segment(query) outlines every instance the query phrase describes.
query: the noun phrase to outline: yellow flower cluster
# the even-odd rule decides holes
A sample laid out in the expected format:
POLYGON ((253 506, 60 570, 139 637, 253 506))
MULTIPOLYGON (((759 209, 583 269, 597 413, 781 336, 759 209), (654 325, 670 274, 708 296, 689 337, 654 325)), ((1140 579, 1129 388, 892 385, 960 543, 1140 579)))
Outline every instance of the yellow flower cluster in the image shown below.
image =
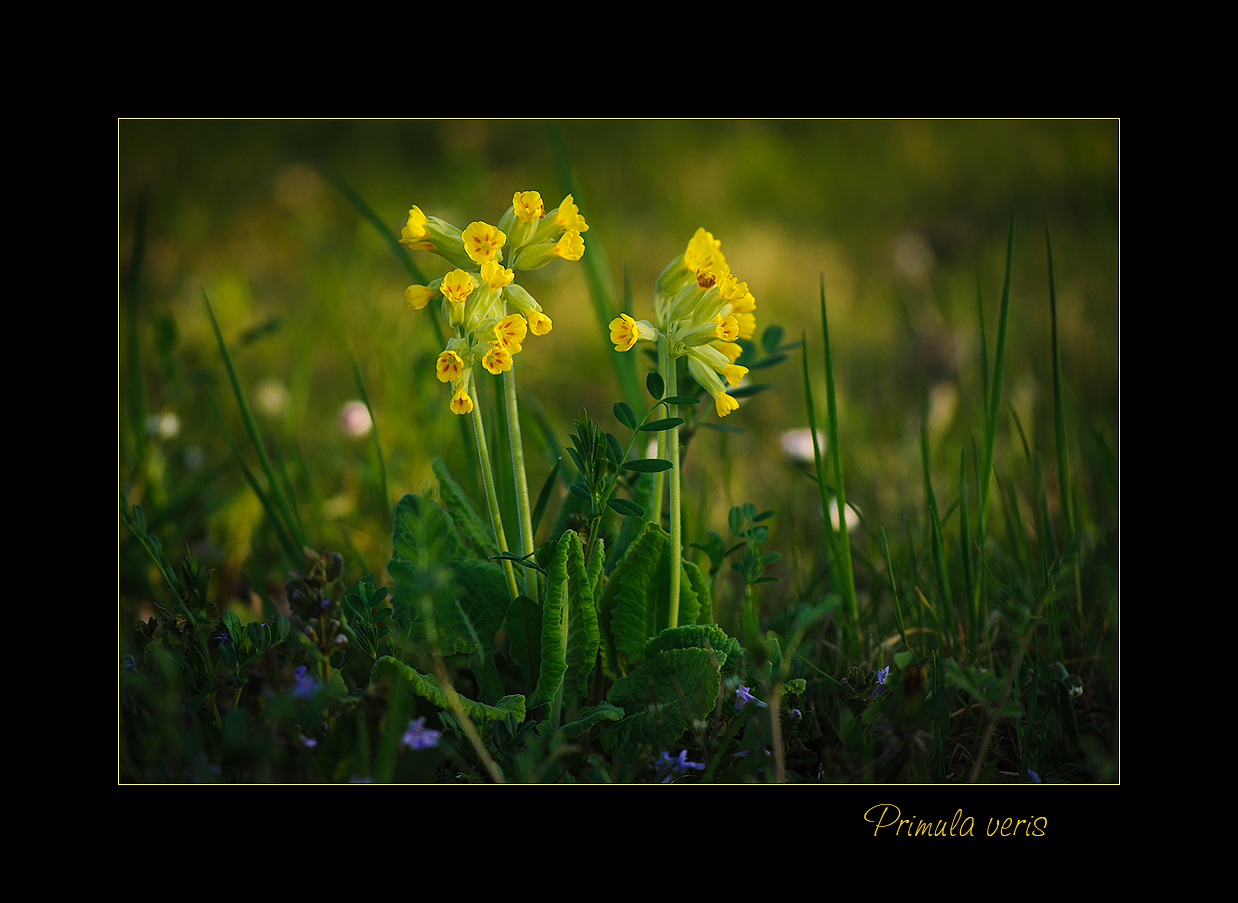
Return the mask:
POLYGON ((611 339, 618 351, 629 351, 638 341, 663 342, 670 358, 687 357, 689 370, 698 383, 714 397, 717 414, 722 418, 739 407, 738 401, 728 394, 723 380, 736 388, 748 371, 735 363, 743 350, 736 339, 751 339, 756 329, 755 312, 756 302, 747 285, 732 274, 720 249, 720 242, 701 227, 690 240, 684 253, 673 260, 658 278, 654 303, 655 322, 634 319, 625 313, 611 322, 611 339))
POLYGON ((435 362, 437 379, 452 386, 451 410, 460 415, 471 413, 473 405, 469 391, 473 364, 478 363, 496 375, 512 368, 512 356, 520 352, 528 332, 538 337, 550 332, 554 323, 528 291, 514 282, 516 269, 535 270, 557 258, 579 261, 585 252, 581 234, 589 228, 569 194, 559 206, 548 213, 538 191, 515 192, 512 204, 496 226, 476 221, 463 230, 439 218, 427 216, 416 206, 411 208, 399 242, 413 250, 433 251, 457 268, 428 285, 409 285, 404 292, 408 309, 418 312, 436 297, 441 297, 443 315, 456 334, 435 362), (503 266, 504 249, 509 255, 511 269, 503 266))

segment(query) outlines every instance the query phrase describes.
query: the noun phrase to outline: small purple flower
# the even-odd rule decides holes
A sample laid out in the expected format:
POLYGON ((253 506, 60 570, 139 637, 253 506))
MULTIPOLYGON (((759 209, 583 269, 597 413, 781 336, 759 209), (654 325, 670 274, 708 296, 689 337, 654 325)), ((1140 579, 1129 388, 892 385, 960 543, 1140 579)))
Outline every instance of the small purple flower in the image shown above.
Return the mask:
POLYGON ((889 674, 890 668, 888 665, 885 669, 880 669, 877 673, 878 682, 870 696, 870 699, 874 699, 884 694, 887 689, 886 684, 889 674))
POLYGON ((1027 774, 1031 779, 1031 784, 1043 784, 1039 776, 1034 770, 1028 769, 1027 774))
POLYGON ((409 726, 402 739, 403 744, 413 749, 423 749, 436 747, 441 739, 441 731, 429 729, 425 727, 426 718, 422 717, 410 722, 409 726))
POLYGON ((705 768, 704 764, 687 761, 687 750, 683 749, 677 758, 672 758, 667 750, 663 752, 656 763, 658 775, 663 777, 661 783, 667 783, 671 782, 673 775, 685 773, 690 769, 701 770, 705 768))
POLYGON ((765 703, 751 695, 748 687, 743 686, 739 686, 736 691, 736 697, 735 710, 740 710, 750 703, 755 703, 760 707, 767 707, 765 703))
POLYGON ((797 708, 790 709, 789 716, 792 721, 798 722, 802 719, 802 715, 801 711, 797 708))
POLYGON ((306 666, 299 666, 295 669, 294 676, 295 685, 294 694, 298 697, 303 698, 307 698, 313 695, 317 690, 319 685, 315 678, 309 674, 306 666))
POLYGON ((226 633, 222 633, 212 638, 221 645, 224 645, 230 642, 230 636, 226 633))

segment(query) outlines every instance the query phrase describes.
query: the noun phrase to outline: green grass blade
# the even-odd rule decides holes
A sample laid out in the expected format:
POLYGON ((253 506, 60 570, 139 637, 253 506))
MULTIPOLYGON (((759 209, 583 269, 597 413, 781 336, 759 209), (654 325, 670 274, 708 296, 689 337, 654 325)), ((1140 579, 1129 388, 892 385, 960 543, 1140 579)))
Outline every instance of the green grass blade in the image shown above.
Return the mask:
POLYGON ((960 451, 960 537, 967 605, 968 625, 968 644, 970 649, 974 650, 978 632, 975 589, 976 579, 972 559, 968 507, 968 496, 965 457, 965 451, 960 451))
POLYGON ((355 380, 361 399, 365 405, 370 416, 372 427, 373 439, 380 470, 380 481, 384 516, 390 521, 392 515, 385 463, 377 428, 377 421, 362 378, 355 354, 350 347, 350 357, 355 380))
POLYGON ((1015 205, 1013 199, 1009 230, 1006 263, 992 384, 985 416, 985 440, 981 482, 979 487, 980 507, 979 535, 982 547, 987 530, 988 505, 993 459, 995 437, 1000 404, 1009 309, 1009 300, 1015 224, 1015 205))
POLYGON ((146 228, 148 205, 146 193, 143 189, 139 199, 133 251, 129 273, 130 279, 128 303, 128 345, 130 429, 133 456, 129 463, 133 469, 132 476, 137 477, 143 466, 146 450, 146 398, 141 357, 139 303, 140 295, 141 273, 144 262, 146 228))
MULTIPOLYGON (((1045 229, 1050 296, 1055 435, 1059 474, 1059 493, 1064 528, 1063 539, 1068 545, 1076 536, 1074 507, 1069 465, 1068 445, 1061 373, 1061 360, 1057 318, 1055 278, 1049 229, 1046 218, 1045 229)), ((1074 564, 1076 599, 1080 633, 1084 630, 1083 602, 1081 584, 1081 570, 1076 556, 1074 564)))
POLYGON ((244 476, 268 515, 284 550, 289 566, 294 568, 301 566, 301 549, 289 536, 272 500, 262 489, 253 473, 246 463, 225 424, 211 393, 207 390, 206 399, 236 460, 241 467, 244 476))
POLYGON ((976 289, 980 338, 980 345, 982 376, 983 410, 987 413, 990 401, 989 394, 989 366, 987 346, 987 338, 985 332, 983 304, 979 269, 976 275, 976 289))
MULTIPOLYGON (((929 543, 938 583, 942 610, 940 621, 945 624, 948 631, 952 632, 953 619, 952 602, 945 562, 944 543, 935 495, 932 487, 928 430, 928 414, 927 387, 922 383, 921 402, 921 452, 926 498, 930 523, 929 543)), ((947 512, 947 519, 951 515, 947 512)))
MULTIPOLYGON (((306 546, 305 538, 296 527, 289 502, 284 496, 279 482, 276 476, 234 366, 206 293, 203 288, 202 295, 229 377, 245 426, 267 478, 272 502, 283 518, 282 523, 296 541, 298 549, 306 546)), ((294 561, 299 564, 299 551, 294 561)))
POLYGON ((806 334, 802 347, 803 373, 810 432, 813 443, 814 461, 817 473, 816 479, 819 489, 824 522, 824 527, 832 563, 837 562, 838 558, 837 543, 829 510, 829 499, 827 495, 827 484, 824 471, 824 460, 818 445, 815 412, 815 405, 812 393, 807 362, 806 334))
POLYGON ((884 553, 894 601, 897 626, 904 645, 909 649, 911 648, 906 632, 904 616, 902 610, 897 587, 897 576, 894 568, 884 527, 881 527, 881 540, 884 553))
POLYGON ((824 287, 824 274, 820 279, 820 303, 822 322, 827 390, 828 427, 840 523, 838 547, 840 568, 842 573, 842 592, 847 606, 856 645, 855 651, 857 655, 861 653, 859 616, 849 538, 845 516, 846 504, 844 478, 842 468, 832 351, 829 338, 824 287))
MULTIPOLYGON (((637 358, 634 354, 618 352, 609 340, 609 324, 617 315, 606 256, 599 241, 590 237, 584 258, 587 282, 601 334, 617 376, 621 393, 625 401, 635 409, 641 408, 643 396, 637 372, 637 358)), ((553 146, 560 179, 566 194, 571 194, 578 208, 585 208, 572 174, 570 162, 558 123, 550 122, 549 127, 550 140, 553 146)), ((625 305, 630 306, 630 298, 625 294, 625 305)))

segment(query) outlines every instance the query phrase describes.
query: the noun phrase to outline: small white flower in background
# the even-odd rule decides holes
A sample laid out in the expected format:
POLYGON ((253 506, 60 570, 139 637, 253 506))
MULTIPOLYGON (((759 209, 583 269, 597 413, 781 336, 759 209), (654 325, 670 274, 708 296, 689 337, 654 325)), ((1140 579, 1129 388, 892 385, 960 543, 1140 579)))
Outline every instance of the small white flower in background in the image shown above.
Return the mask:
POLYGON ((152 415, 147 418, 146 424, 147 432, 152 435, 156 435, 163 439, 171 439, 179 434, 180 426, 179 418, 174 412, 166 412, 162 414, 152 415))
MULTIPOLYGON (((784 453, 791 459, 800 463, 810 464, 815 462, 812 437, 812 429, 802 428, 784 432, 781 437, 781 443, 784 453)), ((817 430, 817 439, 818 447, 823 454, 826 450, 825 433, 821 430, 817 430)))
POLYGON ((364 403, 360 401, 350 401, 344 405, 339 414, 339 422, 341 430, 348 436, 352 438, 361 438, 368 434, 372 428, 372 422, 369 411, 364 403))
MULTIPOLYGON (((840 524, 837 498, 830 498, 829 507, 831 522, 835 530, 840 529, 840 524)), ((848 505, 846 509, 846 524, 848 532, 856 528, 859 524, 859 519, 854 510, 848 505)))
POLYGON ((287 410, 289 398, 289 392, 282 382, 274 378, 266 378, 256 387, 255 396, 256 406, 260 412, 267 416, 276 417, 283 415, 287 410))

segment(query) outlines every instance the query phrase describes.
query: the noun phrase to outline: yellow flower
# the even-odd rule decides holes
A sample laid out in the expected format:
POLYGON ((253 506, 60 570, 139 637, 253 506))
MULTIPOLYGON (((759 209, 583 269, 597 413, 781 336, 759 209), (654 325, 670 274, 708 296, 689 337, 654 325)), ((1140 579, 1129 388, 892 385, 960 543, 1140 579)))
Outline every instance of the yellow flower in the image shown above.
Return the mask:
POLYGON ((434 245, 428 240, 429 235, 426 225, 429 219, 417 206, 413 206, 409 211, 407 223, 402 229, 400 243, 407 246, 412 250, 434 250, 434 245))
POLYGON ((539 336, 544 335, 551 331, 553 324, 551 318, 540 311, 535 310, 531 310, 527 312, 529 328, 533 334, 539 336))
POLYGON ((528 327, 525 319, 518 314, 510 314, 493 327, 498 346, 511 355, 518 353, 522 350, 522 345, 527 335, 528 327))
POLYGON ((481 280, 488 285, 490 290, 494 291, 509 285, 515 279, 513 270, 504 268, 501 263, 492 260, 483 264, 480 271, 481 280))
POLYGON ((579 215, 579 208, 573 203, 573 196, 568 194, 558 209, 555 221, 563 229, 582 233, 589 228, 583 216, 579 215))
POLYGON ((476 287, 472 276, 464 270, 456 269, 444 277, 441 288, 442 294, 451 302, 455 304, 463 304, 476 287))
POLYGON ((405 290, 406 305, 410 311, 418 311, 424 308, 428 303, 438 292, 434 289, 427 286, 415 285, 410 285, 405 290))
POLYGON ((628 315, 624 313, 609 323, 611 334, 610 338, 618 351, 624 352, 630 350, 639 339, 656 340, 656 330, 646 321, 637 321, 628 315))
POLYGON ((718 325, 715 331, 717 338, 727 343, 732 343, 739 335, 740 326, 735 316, 728 316, 724 318, 717 318, 718 325))
POLYGON ((458 415, 465 415, 471 413, 473 409, 473 403, 466 389, 467 388, 461 387, 454 394, 450 403, 451 410, 458 415))
POLYGON ((577 261, 582 258, 585 250, 583 240, 579 232, 573 231, 567 231, 553 247, 554 254, 569 261, 577 261))
POLYGON ((684 263, 689 270, 699 272, 704 271, 717 275, 728 272, 725 259, 720 250, 720 240, 716 240, 712 234, 700 227, 688 244, 684 257, 684 263))
POLYGON ((465 229, 462 236, 465 251, 476 264, 483 264, 501 256, 501 249, 506 242, 506 235, 495 227, 483 222, 474 222, 465 229))
POLYGON ((739 328, 738 337, 744 339, 751 339, 755 332, 756 324, 755 315, 752 313, 740 313, 735 315, 739 328))
POLYGON ((501 346, 501 342, 491 342, 492 347, 483 357, 482 364, 489 372, 495 375, 511 369, 512 363, 511 354, 501 346))
POLYGON ((731 412, 738 409, 739 405, 738 401, 728 394, 724 392, 714 396, 716 409, 717 413, 719 417, 725 417, 731 412))
POLYGON ((439 355, 436 364, 436 372, 438 380, 444 383, 453 382, 459 379, 464 369, 463 359, 454 351, 446 350, 439 355))
POLYGON ((732 387, 738 387, 744 376, 749 372, 748 368, 732 363, 723 369, 722 374, 732 387))
POLYGON ((543 218, 545 214, 544 204, 538 191, 526 191, 524 192, 516 192, 513 198, 513 207, 516 218, 522 223, 527 223, 543 218))

